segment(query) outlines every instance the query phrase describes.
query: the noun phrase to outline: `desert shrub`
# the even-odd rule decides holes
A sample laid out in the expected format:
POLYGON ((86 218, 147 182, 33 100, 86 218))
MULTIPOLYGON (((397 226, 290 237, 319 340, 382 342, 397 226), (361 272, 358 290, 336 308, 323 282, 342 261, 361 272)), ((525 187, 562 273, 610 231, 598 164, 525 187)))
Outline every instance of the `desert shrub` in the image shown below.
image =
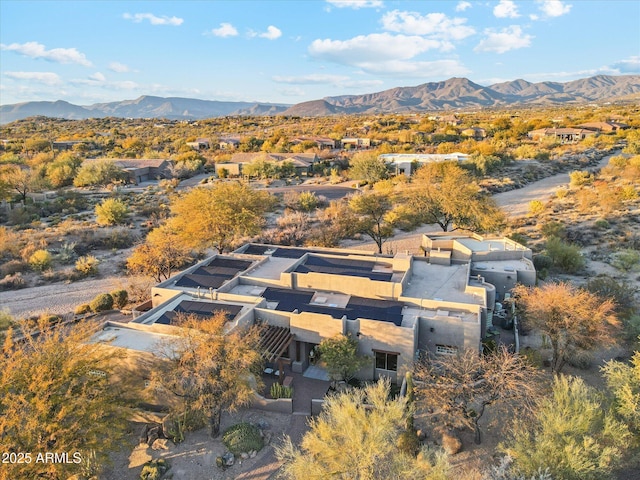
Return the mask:
POLYGON ((599 219, 594 222, 594 226, 598 229, 603 230, 608 229, 610 226, 609 222, 605 219, 599 219))
POLYGON ((142 470, 140 474, 140 480, 159 480, 164 477, 164 475, 170 468, 168 461, 162 458, 151 460, 145 463, 142 470))
POLYGON ((566 188, 562 188, 557 190, 556 190, 555 194, 558 199, 562 199, 566 197, 568 193, 568 191, 566 188))
POLYGON ((30 255, 28 262, 32 269, 39 271, 43 271, 50 267, 53 259, 51 253, 44 249, 40 249, 35 251, 34 253, 30 255))
POLYGON ((76 244, 75 242, 70 242, 72 243, 65 242, 60 248, 57 255, 57 260, 63 264, 67 264, 72 262, 76 259, 77 255, 75 250, 76 244))
POLYGON ((508 238, 520 244, 520 245, 527 246, 528 240, 528 238, 523 234, 518 232, 514 232, 509 234, 508 233, 507 238, 508 238))
POLYGON ((97 274, 99 261, 98 262, 97 258, 91 255, 79 257, 75 264, 75 269, 84 276, 88 276, 97 274))
POLYGON ((529 213, 532 215, 538 215, 545 211, 545 207, 544 203, 538 200, 534 200, 529 202, 528 207, 529 213))
POLYGON ((397 440, 397 446, 400 451, 410 456, 415 457, 418 453, 420 449, 420 442, 417 435, 416 431, 412 428, 408 428, 400 434, 397 440))
POLYGON ((222 436, 222 440, 227 449, 232 453, 237 454, 245 452, 257 451, 261 450, 264 445, 263 439, 261 435, 258 427, 249 423, 244 422, 232 426, 225 431, 222 436))
POLYGON ((292 398, 293 393, 293 389, 294 388, 282 385, 276 382, 271 386, 270 391, 271 396, 275 399, 282 398, 292 398))
POLYGON ((89 304, 92 311, 96 313, 112 309, 114 301, 110 294, 99 294, 89 304))
POLYGON ((623 271, 628 272, 634 269, 640 262, 640 252, 632 249, 625 249, 616 253, 616 254, 611 264, 616 268, 623 271))
POLYGON ((0 282, 0 290, 13 290, 23 288, 25 287, 25 282, 20 271, 12 275, 6 275, 0 282))
POLYGON ((116 249, 128 248, 134 243, 134 239, 130 231, 125 227, 117 227, 119 228, 110 229, 106 232, 102 231, 94 237, 94 243, 97 248, 116 249))
POLYGON ((101 225, 116 225, 124 222, 128 213, 128 207, 123 201, 113 198, 106 199, 100 204, 95 207, 96 219, 97 223, 101 225))
POLYGON ((536 269, 537 270, 548 269, 552 267, 553 266, 553 262, 552 258, 548 256, 543 254, 540 254, 533 257, 533 262, 536 269))
POLYGON ((0 277, 4 277, 8 275, 12 275, 19 272, 24 272, 30 267, 26 262, 19 260, 11 260, 7 262, 0 265, 0 277))
POLYGON ((19 255, 22 243, 20 241, 20 235, 12 230, 4 226, 0 226, 0 258, 5 257, 11 256, 15 257, 19 255))
POLYGON ((13 327, 15 323, 14 319, 10 313, 6 310, 0 310, 0 331, 8 330, 9 328, 13 327))
POLYGON ((551 258, 553 267, 554 267, 565 273, 574 273, 583 268, 585 262, 578 247, 574 245, 567 243, 556 237, 550 237, 546 243, 546 254, 551 258))
POLYGON ((79 315, 89 313, 91 312, 91 306, 88 304, 80 304, 82 305, 78 305, 74 310, 74 314, 79 315))
POLYGON ((124 308, 128 302, 128 294, 126 290, 122 289, 111 291, 110 294, 113 299, 113 303, 115 308, 120 309, 124 308))
POLYGON ((589 280, 585 287, 588 291, 595 294, 604 299, 612 299, 615 305, 616 313, 623 317, 627 317, 633 313, 635 309, 635 297, 636 289, 626 283, 619 282, 613 278, 607 275, 600 275, 589 280))
POLYGON ((625 336, 629 341, 638 340, 640 337, 640 315, 632 315, 627 318, 623 318, 623 327, 625 336))
POLYGON ((594 175, 587 171, 574 171, 569 174, 570 178, 570 185, 577 187, 593 183, 594 179, 594 175))
POLYGON ((566 238, 566 230, 565 225, 561 223, 556 221, 550 221, 544 223, 541 228, 541 232, 544 238, 556 237, 561 239, 566 238))

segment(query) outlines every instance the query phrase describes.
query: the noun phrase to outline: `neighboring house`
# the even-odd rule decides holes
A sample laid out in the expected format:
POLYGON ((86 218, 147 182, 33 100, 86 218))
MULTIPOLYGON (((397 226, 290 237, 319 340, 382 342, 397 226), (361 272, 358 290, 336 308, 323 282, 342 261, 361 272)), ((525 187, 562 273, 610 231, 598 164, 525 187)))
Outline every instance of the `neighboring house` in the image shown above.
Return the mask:
POLYGON ((390 169, 395 170, 396 175, 403 174, 409 176, 414 173, 414 169, 418 166, 429 163, 449 161, 461 162, 469 159, 469 155, 457 152, 449 154, 381 154, 378 158, 382 160, 388 165, 390 169))
POLYGON ((138 184, 142 182, 171 177, 171 162, 165 159, 120 159, 102 158, 96 159, 84 160, 83 165, 88 163, 102 161, 111 161, 115 165, 121 168, 127 172, 129 176, 128 182, 138 184))
POLYGON ((229 162, 216 164, 216 173, 220 176, 220 170, 225 169, 229 175, 235 176, 243 174, 243 167, 258 160, 264 160, 275 164, 280 165, 287 161, 292 163, 297 175, 309 175, 312 171, 313 165, 319 161, 318 156, 314 153, 267 153, 261 152, 259 153, 238 153, 234 154, 229 162))
POLYGON ((232 253, 211 257, 152 288, 152 309, 127 324, 111 324, 111 335, 117 338, 127 336, 129 348, 141 349, 152 344, 151 338, 170 332, 179 314, 192 314, 205 317, 220 311, 227 312, 227 331, 260 323, 275 341, 271 342, 266 357, 276 362, 285 358, 293 372, 302 373, 310 366, 310 354, 323 340, 339 334, 352 335, 357 338, 359 352, 375 360, 357 374, 360 379, 368 380, 386 377, 398 384, 421 352, 448 355, 469 348, 480 351, 482 342, 491 326, 496 303, 506 297, 516 282, 534 286, 536 279, 531 250, 508 239, 449 233, 424 235, 422 243, 425 257, 399 253, 393 256, 378 255, 356 250, 288 247, 260 244, 247 244, 232 253), (148 331, 151 339, 145 339, 143 333, 148 331))
POLYGON ((78 141, 56 141, 52 143, 52 149, 55 151, 68 151, 73 149, 77 145, 84 144, 88 144, 88 142, 83 140, 78 141))
POLYGON ((203 138, 199 138, 192 142, 187 142, 186 145, 194 149, 199 151, 203 150, 207 150, 211 148, 211 145, 209 139, 203 138))
POLYGON ((576 126, 579 128, 590 130, 597 132, 609 133, 614 132, 620 130, 629 128, 627 124, 616 122, 609 121, 605 122, 587 122, 576 126))
POLYGON ((237 149, 240 144, 240 139, 236 137, 223 137, 225 138, 220 138, 218 145, 221 150, 233 150, 237 149))
POLYGON ((341 140, 341 144, 343 149, 367 149, 371 147, 371 140, 368 138, 364 138, 346 137, 341 140))
POLYGON ((311 142, 315 143, 316 147, 321 150, 332 149, 336 149, 336 141, 330 138, 326 137, 312 137, 303 136, 295 138, 290 142, 295 145, 306 142, 311 142))
POLYGON ((460 133, 463 136, 473 138, 477 140, 481 140, 485 138, 486 136, 486 130, 482 128, 478 127, 473 127, 465 129, 460 133))
POLYGON ((575 143, 588 137, 596 135, 596 131, 579 128, 545 128, 528 132, 528 137, 535 140, 539 140, 545 137, 554 137, 562 143, 575 143))

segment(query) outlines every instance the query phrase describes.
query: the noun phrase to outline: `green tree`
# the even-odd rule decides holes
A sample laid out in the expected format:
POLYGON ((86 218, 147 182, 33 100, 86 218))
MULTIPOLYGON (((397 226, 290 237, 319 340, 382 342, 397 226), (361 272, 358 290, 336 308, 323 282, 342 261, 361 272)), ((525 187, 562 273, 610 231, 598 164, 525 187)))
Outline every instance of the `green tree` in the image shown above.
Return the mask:
POLYGON ((437 223, 444 232, 452 229, 465 229, 477 232, 487 232, 499 230, 504 225, 504 215, 490 196, 482 192, 480 188, 467 172, 453 162, 441 162, 428 164, 420 168, 414 176, 413 181, 405 193, 407 201, 415 211, 420 214, 424 223, 437 223))
POLYGON ((258 234, 264 222, 264 215, 275 205, 275 199, 265 191, 255 190, 241 183, 217 183, 211 188, 196 188, 176 198, 171 205, 171 210, 175 216, 170 219, 170 226, 186 246, 195 249, 215 248, 222 253, 244 237, 258 234))
POLYGON ((614 409, 618 416, 624 420, 624 421, 635 434, 638 440, 640 440, 640 352, 635 352, 629 363, 625 363, 612 360, 606 363, 602 370, 608 388, 614 398, 614 409))
POLYGON ((449 468, 444 456, 431 457, 423 452, 417 458, 400 450, 398 444, 407 422, 406 398, 394 399, 389 398, 389 381, 381 379, 375 384, 359 389, 327 397, 323 411, 310 420, 310 429, 304 436, 299 447, 295 446, 290 438, 286 438, 284 444, 276 448, 277 457, 285 462, 282 471, 284 478, 292 480, 324 480, 328 478, 342 479, 381 480, 401 479, 405 480, 446 480, 449 468))
POLYGON ((219 312, 209 319, 205 319, 195 316, 187 316, 180 321, 181 332, 179 336, 165 344, 168 361, 156 380, 164 387, 182 400, 182 409, 187 412, 197 412, 209 417, 211 437, 215 437, 219 434, 221 413, 226 410, 232 411, 251 402, 256 384, 260 382, 259 375, 262 359, 259 349, 259 327, 253 327, 243 330, 238 327, 230 332, 225 332, 226 312, 219 312))
POLYGON ((87 324, 80 324, 71 328, 49 328, 43 324, 39 336, 32 336, 24 330, 24 342, 5 342, 0 373, 0 449, 4 452, 27 452, 33 455, 31 463, 3 465, 0 474, 4 478, 37 478, 68 479, 71 475, 84 473, 89 458, 94 454, 100 465, 106 461, 110 451, 121 447, 126 428, 127 409, 120 399, 117 385, 108 381, 118 354, 115 349, 98 348, 88 340, 95 330, 87 324), (74 461, 73 452, 79 452, 81 463, 50 462, 36 462, 36 455, 41 452, 70 452, 70 462, 74 461))
POLYGON ((619 463, 631 437, 627 427, 615 419, 613 415, 603 404, 599 392, 593 388, 586 385, 582 379, 575 377, 558 376, 554 380, 552 395, 543 397, 539 400, 532 422, 516 418, 508 439, 500 448, 513 458, 517 469, 526 476, 533 475, 540 470, 548 469, 553 478, 568 480, 600 480, 611 477, 613 470, 619 463))
POLYGON ((150 276, 158 283, 169 278, 173 273, 182 267, 191 260, 190 253, 190 249, 184 245, 178 235, 166 226, 162 226, 151 231, 148 235, 144 243, 136 247, 127 261, 127 269, 134 274, 150 276))
POLYGON ((374 183, 382 179, 387 178, 388 174, 388 170, 386 165, 383 160, 379 159, 377 153, 367 152, 359 152, 354 155, 350 162, 350 177, 354 179, 367 181, 369 183, 374 183))
POLYGON ((363 355, 358 354, 358 340, 352 337, 340 334, 335 337, 324 339, 318 347, 322 361, 326 364, 326 369, 334 380, 342 380, 349 382, 357 372, 371 362, 371 359, 363 355))
POLYGON ((107 198, 100 204, 95 206, 96 220, 99 225, 116 225, 124 222, 128 214, 128 206, 121 200, 113 198, 107 198))
POLYGON ((476 444, 481 442, 481 432, 479 424, 487 406, 491 406, 495 409, 516 408, 521 411, 530 406, 539 392, 538 384, 540 377, 537 371, 526 362, 523 357, 512 354, 502 347, 481 356, 476 350, 468 349, 458 355, 426 357, 416 364, 415 370, 416 386, 416 400, 424 412, 442 425, 457 428, 468 428, 474 431, 476 444))
POLYGON ((578 353, 591 351, 597 348, 613 343, 613 327, 618 327, 618 322, 613 314, 614 304, 611 299, 603 299, 585 290, 576 288, 568 283, 547 283, 540 287, 527 287, 519 284, 514 290, 518 304, 524 315, 524 324, 532 328, 548 339, 551 345, 552 353, 552 372, 559 373, 567 361, 578 353))
POLYGON ((76 174, 82 162, 81 158, 71 153, 66 152, 61 154, 51 163, 46 167, 47 177, 49 181, 54 188, 58 188, 72 184, 76 174))
POLYGON ((392 203, 389 195, 378 192, 370 192, 372 193, 358 194, 353 196, 349 202, 350 210, 359 218, 355 227, 357 231, 365 234, 372 238, 378 247, 378 253, 382 253, 382 246, 385 240, 393 235, 393 225, 388 222, 385 217, 392 208, 392 203))
POLYGON ((73 181, 74 186, 79 187, 96 185, 101 186, 105 186, 111 184, 125 181, 128 177, 127 173, 122 169, 117 166, 110 160, 84 162, 77 172, 76 176, 73 181))
POLYGON ((574 273, 580 270, 584 267, 585 262, 580 251, 579 247, 563 241, 559 238, 555 236, 552 236, 547 239, 545 246, 545 251, 547 255, 551 260, 554 267, 566 273, 574 273))
POLYGON ((9 165, 0 169, 0 183, 4 184, 7 191, 14 191, 18 193, 22 201, 25 202, 27 197, 27 193, 34 190, 34 176, 29 168, 25 168, 15 165, 9 165))

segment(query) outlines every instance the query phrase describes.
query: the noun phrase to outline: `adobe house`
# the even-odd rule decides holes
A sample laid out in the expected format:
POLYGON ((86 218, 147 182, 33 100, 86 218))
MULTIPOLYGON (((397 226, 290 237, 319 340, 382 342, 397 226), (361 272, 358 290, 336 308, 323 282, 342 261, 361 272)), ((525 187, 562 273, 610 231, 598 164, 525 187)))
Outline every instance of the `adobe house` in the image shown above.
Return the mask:
POLYGON ((178 313, 198 313, 204 316, 223 309, 228 315, 228 329, 234 329, 258 323, 274 330, 273 337, 279 339, 270 356, 287 362, 293 372, 302 373, 310 366, 311 353, 321 341, 339 334, 351 335, 358 339, 359 352, 376 360, 356 375, 364 381, 386 376, 398 383, 422 351, 446 356, 468 348, 480 350, 492 321, 497 301, 504 299, 517 282, 533 286, 536 277, 530 250, 508 239, 449 233, 423 236, 424 257, 401 253, 391 256, 344 249, 300 248, 260 244, 248 244, 229 254, 210 257, 152 288, 153 308, 122 328, 146 329, 169 328, 178 313))

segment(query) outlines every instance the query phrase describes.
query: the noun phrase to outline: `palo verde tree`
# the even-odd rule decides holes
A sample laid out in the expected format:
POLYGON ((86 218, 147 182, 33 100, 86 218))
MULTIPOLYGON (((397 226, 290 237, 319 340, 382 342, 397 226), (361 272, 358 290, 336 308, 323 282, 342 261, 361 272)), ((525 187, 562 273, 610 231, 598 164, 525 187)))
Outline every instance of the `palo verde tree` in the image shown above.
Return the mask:
POLYGON ((527 477, 547 469, 553 478, 568 480, 599 480, 611 477, 614 469, 621 463, 622 457, 629 445, 631 437, 627 426, 617 420, 602 401, 602 395, 595 389, 585 384, 581 378, 560 375, 554 378, 552 394, 540 397, 536 406, 533 418, 527 419, 517 416, 506 440, 499 448, 513 458, 515 466, 520 474, 527 477))
POLYGON ((411 480, 443 480, 447 479, 448 465, 443 456, 430 457, 423 452, 416 457, 398 448, 398 441, 405 430, 407 419, 407 398, 391 399, 389 393, 390 385, 388 380, 381 380, 362 389, 358 389, 327 397, 323 411, 310 420, 310 429, 303 437, 299 447, 293 444, 290 438, 286 438, 284 444, 276 449, 277 457, 284 461, 282 472, 284 478, 291 480, 323 480, 328 478, 341 479, 380 480, 402 479, 411 480))
POLYGON ((421 215, 423 222, 438 224, 443 231, 462 229, 470 230, 478 233, 495 231, 501 228, 504 223, 504 215, 490 196, 484 193, 473 179, 469 173, 453 162, 430 163, 419 168, 406 192, 407 201, 417 213, 421 215))
POLYGON ((356 180, 363 180, 369 183, 374 183, 380 180, 388 177, 388 170, 386 165, 383 160, 379 159, 377 154, 373 152, 359 152, 354 155, 350 162, 350 177, 356 180))
POLYGON ((584 290, 562 282, 560 283, 547 283, 540 287, 527 287, 519 284, 514 291, 519 307, 523 310, 525 324, 548 339, 551 345, 552 353, 551 367, 554 373, 559 373, 567 361, 576 354, 588 352, 603 346, 610 345, 613 341, 613 328, 618 326, 618 321, 613 314, 614 304, 611 299, 604 299, 584 290))
POLYGON ((75 474, 94 475, 98 472, 87 472, 90 459, 95 456, 97 462, 96 467, 106 460, 110 451, 119 448, 127 427, 126 422, 127 411, 116 386, 108 380, 119 355, 115 349, 98 348, 89 341, 96 328, 86 324, 52 329, 42 322, 39 336, 33 336, 26 330, 22 332, 24 340, 13 344, 11 332, 7 334, 1 358, 0 381, 0 451, 5 452, 22 452, 32 455, 31 462, 4 464, 0 469, 0 478, 38 478, 66 479, 75 474), (36 461, 39 452, 69 452, 69 463, 36 461), (8 472, 8 477, 3 477, 3 471, 8 472))
POLYGON ((194 315, 183 317, 179 323, 181 334, 163 346, 168 360, 157 380, 162 386, 182 400, 182 412, 175 413, 196 412, 209 418, 211 436, 215 437, 219 434, 221 414, 224 410, 232 411, 250 402, 255 388, 259 387, 262 358, 259 351, 259 330, 256 326, 242 330, 238 327, 230 332, 226 331, 226 312, 222 311, 209 318, 204 319, 194 315))
POLYGON ((211 188, 196 188, 175 199, 171 206, 171 210, 174 215, 168 222, 172 229, 177 232, 184 245, 196 249, 216 248, 220 254, 228 249, 243 237, 255 235, 259 232, 264 223, 265 214, 275 205, 275 199, 269 194, 259 190, 255 190, 243 184, 233 182, 231 183, 217 183, 211 188))
POLYGON ((180 240, 178 235, 173 231, 166 224, 151 231, 143 243, 137 246, 127 260, 127 268, 131 273, 140 275, 151 276, 157 283, 167 279, 176 271, 185 265, 191 260, 190 251, 180 240))
POLYGON ((520 357, 512 354, 503 347, 486 354, 478 354, 476 350, 468 349, 458 355, 431 357, 425 357, 415 366, 416 390, 416 400, 423 411, 443 425, 455 428, 468 428, 474 430, 476 443, 481 443, 481 432, 479 424, 487 406, 492 406, 497 409, 517 406, 521 409, 527 407, 537 394, 539 374, 520 357))
POLYGON ((348 383, 358 371, 369 363, 372 359, 357 353, 358 345, 358 340, 351 336, 339 335, 329 338, 323 340, 318 347, 322 361, 326 364, 326 369, 334 380, 343 380, 348 383))
POLYGON ((389 195, 381 192, 372 192, 353 196, 349 202, 349 206, 351 210, 357 217, 356 230, 367 235, 373 239, 376 244, 378 249, 378 253, 382 253, 382 246, 385 240, 393 235, 393 225, 386 221, 385 217, 392 210, 392 203, 389 195))

